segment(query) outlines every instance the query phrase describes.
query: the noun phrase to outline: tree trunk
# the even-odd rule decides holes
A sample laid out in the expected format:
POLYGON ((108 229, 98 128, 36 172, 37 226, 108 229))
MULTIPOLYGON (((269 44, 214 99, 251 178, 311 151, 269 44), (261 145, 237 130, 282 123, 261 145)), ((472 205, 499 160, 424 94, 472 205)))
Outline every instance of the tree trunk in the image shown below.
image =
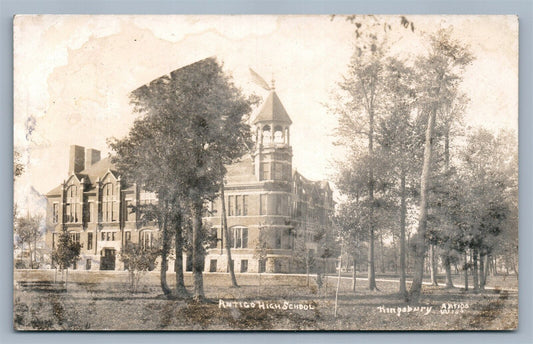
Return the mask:
POLYGON ((356 290, 356 255, 354 252, 353 259, 353 266, 352 283, 352 290, 355 294, 356 290))
POLYGON ((464 282, 465 288, 464 286, 465 291, 468 291, 469 288, 468 283, 468 263, 466 250, 465 249, 464 258, 464 264, 463 268, 464 272, 464 282))
POLYGON ((309 288, 310 280, 310 275, 309 258, 309 251, 306 247, 306 271, 307 281, 307 285, 309 288))
POLYGON ((473 289, 475 292, 479 291, 479 287, 478 270, 478 251, 479 250, 475 249, 472 252, 472 257, 471 255, 472 262, 473 272, 472 270, 473 280, 473 289))
POLYGON ((430 248, 431 252, 430 257, 430 265, 431 271, 430 269, 431 283, 434 286, 438 286, 437 275, 438 274, 437 267, 437 262, 436 245, 431 245, 430 248))
POLYGON ((406 224, 406 172, 402 169, 401 179, 400 202, 400 281, 399 292, 401 297, 405 298, 407 297, 406 276, 406 244, 405 240, 406 224))
POLYGON ((188 297, 188 292, 185 286, 184 282, 183 259, 183 238, 182 231, 183 233, 182 222, 182 217, 181 210, 178 210, 179 213, 176 215, 175 224, 174 222, 175 230, 175 263, 174 270, 176 274, 176 286, 175 291, 177 297, 182 298, 188 297))
POLYGON ((409 296, 412 301, 417 302, 420 296, 422 286, 424 267, 424 261, 426 249, 426 239, 425 239, 427 227, 427 207, 428 203, 431 161, 432 161, 433 141, 433 133, 435 125, 436 115, 436 105, 435 105, 428 117, 428 121, 425 139, 424 158, 421 176, 420 208, 418 228, 415 238, 414 255, 415 253, 414 270, 414 274, 409 296))
POLYGON ((233 261, 231 255, 231 242, 227 224, 226 214, 225 201, 224 186, 224 182, 222 181, 220 189, 221 199, 221 216, 222 228, 224 235, 225 249, 226 251, 228 268, 231 278, 232 287, 238 287, 235 275, 233 261))
POLYGON ((486 264, 486 255, 480 253, 479 258, 479 280, 480 290, 484 291, 483 290, 485 289, 486 273, 485 271, 487 268, 485 262, 486 264))
POLYGON ((169 240, 168 235, 168 216, 167 209, 165 209, 165 212, 162 225, 162 244, 161 259, 160 282, 162 290, 165 296, 168 297, 171 295, 171 290, 168 285, 166 276, 168 265, 169 240))
MULTIPOLYGON (((374 249, 374 203, 374 174, 372 162, 369 167, 369 182, 368 180, 369 194, 370 211, 369 222, 369 237, 368 260, 368 272, 369 290, 376 290, 375 272, 374 249)), ((368 134, 369 144, 368 144, 370 161, 373 162, 373 146, 374 124, 374 114, 372 110, 369 111, 369 132, 368 134)))
POLYGON ((443 264, 445 269, 446 277, 446 288, 454 288, 452 277, 451 266, 449 254, 451 254, 448 252, 444 254, 443 259, 443 264))
POLYGON ((197 200, 192 203, 191 210, 193 231, 192 236, 192 254, 193 268, 194 290, 194 300, 198 302, 203 300, 205 297, 203 285, 203 260, 204 258, 202 253, 203 249, 202 244, 202 209, 203 205, 201 200, 197 200))
POLYGON ((381 232, 380 235, 380 253, 381 273, 384 274, 385 272, 385 258, 383 242, 383 236, 381 232))

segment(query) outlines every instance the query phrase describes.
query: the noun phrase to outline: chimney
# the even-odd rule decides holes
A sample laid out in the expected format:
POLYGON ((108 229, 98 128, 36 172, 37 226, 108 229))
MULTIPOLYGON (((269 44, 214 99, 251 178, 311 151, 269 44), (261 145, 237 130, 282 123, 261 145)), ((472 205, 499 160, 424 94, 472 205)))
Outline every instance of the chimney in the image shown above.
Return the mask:
POLYGON ((70 175, 74 173, 78 173, 82 171, 84 169, 85 165, 85 148, 81 146, 73 145, 70 146, 69 166, 69 170, 68 174, 70 175))
POLYGON ((85 152, 85 169, 87 169, 94 164, 99 161, 100 161, 101 157, 100 151, 95 149, 91 149, 86 149, 85 152))

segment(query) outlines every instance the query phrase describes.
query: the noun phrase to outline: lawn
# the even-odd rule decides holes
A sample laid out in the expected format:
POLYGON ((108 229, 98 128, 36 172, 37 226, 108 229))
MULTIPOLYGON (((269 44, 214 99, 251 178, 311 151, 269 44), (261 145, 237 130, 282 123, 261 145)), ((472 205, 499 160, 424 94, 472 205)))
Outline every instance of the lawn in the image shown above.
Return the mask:
MULTIPOLYGON (((518 296, 516 291, 496 289, 480 293, 466 292, 458 288, 449 290, 439 287, 425 286, 419 305, 407 305, 397 297, 398 282, 378 281, 379 291, 367 292, 365 281, 358 280, 357 293, 350 292, 350 279, 341 279, 337 314, 335 318, 335 294, 337 279, 331 276, 321 289, 317 287, 315 278, 311 277, 309 287, 305 276, 283 275, 263 275, 259 286, 258 275, 250 274, 237 275, 240 284, 239 288, 229 288, 229 277, 225 274, 206 274, 204 280, 207 302, 199 304, 183 300, 167 300, 162 297, 156 272, 146 275, 139 293, 128 292, 126 273, 77 272, 70 274, 67 288, 62 284, 54 282, 53 270, 15 273, 14 298, 14 328, 20 330, 263 330, 498 330, 515 329, 518 325, 518 296)), ((190 291, 192 279, 188 273, 186 283, 190 291)), ((169 283, 173 282, 173 274, 169 272, 169 283)))

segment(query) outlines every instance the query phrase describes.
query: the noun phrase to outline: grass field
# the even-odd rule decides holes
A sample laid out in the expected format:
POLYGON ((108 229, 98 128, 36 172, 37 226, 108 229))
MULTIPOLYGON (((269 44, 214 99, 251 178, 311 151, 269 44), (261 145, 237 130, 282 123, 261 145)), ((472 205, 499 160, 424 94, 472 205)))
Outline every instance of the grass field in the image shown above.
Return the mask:
MULTIPOLYGON (((458 288, 448 290, 441 287, 425 286, 419 305, 407 305, 397 297, 398 284, 390 275, 378 279, 379 291, 367 292, 365 280, 358 280, 357 293, 350 292, 351 281, 347 278, 341 279, 337 313, 335 318, 335 294, 338 279, 331 277, 321 288, 317 288, 316 279, 312 276, 308 287, 306 276, 262 274, 260 286, 256 274, 237 275, 240 288, 229 288, 229 276, 225 274, 205 274, 204 279, 207 302, 199 304, 184 300, 167 300, 162 297, 157 273, 150 273, 146 275, 139 293, 128 292, 127 273, 75 272, 70 274, 67 289, 62 283, 54 283, 54 271, 25 271, 15 273, 14 298, 14 328, 20 330, 269 330, 481 330, 510 330, 518 327, 518 296, 513 287, 513 279, 492 278, 497 288, 480 293, 466 292, 458 288)), ((191 275, 186 274, 186 284, 190 290, 192 282, 191 275)), ((169 272, 169 283, 173 281, 173 274, 169 272)))

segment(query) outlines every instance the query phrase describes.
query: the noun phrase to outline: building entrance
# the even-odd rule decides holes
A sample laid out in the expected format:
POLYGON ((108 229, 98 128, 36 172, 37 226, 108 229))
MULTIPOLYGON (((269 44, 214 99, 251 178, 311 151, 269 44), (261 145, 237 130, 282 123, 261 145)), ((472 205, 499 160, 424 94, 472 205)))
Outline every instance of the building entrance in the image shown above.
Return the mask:
POLYGON ((106 248, 102 250, 101 262, 100 266, 100 270, 115 270, 115 266, 116 254, 115 249, 106 248))

